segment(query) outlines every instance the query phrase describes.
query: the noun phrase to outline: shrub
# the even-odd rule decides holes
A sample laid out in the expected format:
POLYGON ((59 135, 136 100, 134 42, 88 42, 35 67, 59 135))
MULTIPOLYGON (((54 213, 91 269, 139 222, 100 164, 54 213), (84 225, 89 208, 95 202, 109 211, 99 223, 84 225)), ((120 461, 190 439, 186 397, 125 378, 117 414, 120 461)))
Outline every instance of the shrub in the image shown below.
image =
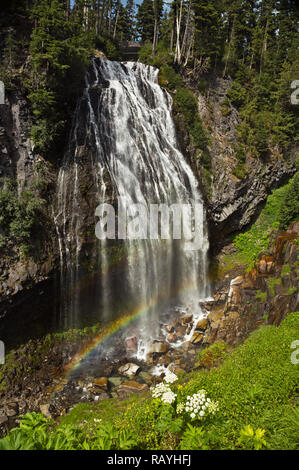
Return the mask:
POLYGON ((183 83, 182 77, 177 73, 175 71, 172 66, 162 66, 160 70, 160 84, 163 86, 167 86, 168 89, 172 91, 181 87, 183 83))
POLYGON ((0 241, 3 236, 13 239, 18 244, 23 246, 23 248, 28 247, 31 243, 31 239, 37 235, 43 224, 42 210, 45 201, 31 191, 25 190, 18 196, 15 183, 10 180, 6 180, 3 186, 0 190, 0 222, 4 235, 0 236, 0 241))
POLYGON ((227 355, 231 349, 229 345, 223 341, 219 341, 206 348, 199 352, 198 357, 198 365, 209 369, 219 365, 227 355))
POLYGON ((278 219, 280 223, 283 228, 287 228, 290 224, 290 223, 294 221, 299 220, 299 173, 298 171, 291 180, 287 186, 283 196, 282 202, 279 210, 278 219))

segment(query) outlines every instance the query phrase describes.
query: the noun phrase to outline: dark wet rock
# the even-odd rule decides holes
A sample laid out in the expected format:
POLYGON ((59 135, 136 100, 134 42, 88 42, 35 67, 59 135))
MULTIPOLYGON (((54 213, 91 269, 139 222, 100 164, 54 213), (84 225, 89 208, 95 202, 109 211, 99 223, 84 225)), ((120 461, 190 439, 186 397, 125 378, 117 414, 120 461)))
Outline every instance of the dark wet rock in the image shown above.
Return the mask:
POLYGON ((8 417, 5 415, 1 415, 0 413, 0 425, 5 425, 8 421, 8 417))
POLYGON ((175 333, 171 333, 169 334, 168 334, 166 338, 168 342, 172 343, 176 341, 177 339, 177 337, 175 333))
POLYGON ((141 373, 140 371, 139 378, 142 379, 145 383, 150 384, 151 384, 153 380, 153 376, 147 372, 143 371, 141 373))
POLYGON ((174 330, 174 326, 172 325, 167 325, 166 324, 165 329, 168 333, 172 333, 174 330))
POLYGON ((184 315, 181 319, 181 323, 185 325, 185 324, 190 323, 192 322, 193 316, 192 314, 186 314, 188 315, 184 315))

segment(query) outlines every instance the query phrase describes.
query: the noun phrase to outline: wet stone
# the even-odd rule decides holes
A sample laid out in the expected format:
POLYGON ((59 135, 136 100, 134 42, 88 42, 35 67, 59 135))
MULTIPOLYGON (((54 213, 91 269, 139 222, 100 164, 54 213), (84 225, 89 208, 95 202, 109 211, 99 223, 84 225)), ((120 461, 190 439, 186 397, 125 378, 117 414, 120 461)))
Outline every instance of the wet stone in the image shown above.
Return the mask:
POLYGON ((118 373, 127 377, 132 377, 137 375, 137 374, 140 370, 140 366, 137 365, 133 363, 128 363, 118 368, 118 373))
POLYGON ((102 378, 97 378, 94 380, 94 384, 95 386, 100 388, 107 389, 108 385, 108 381, 107 377, 100 377, 102 378))

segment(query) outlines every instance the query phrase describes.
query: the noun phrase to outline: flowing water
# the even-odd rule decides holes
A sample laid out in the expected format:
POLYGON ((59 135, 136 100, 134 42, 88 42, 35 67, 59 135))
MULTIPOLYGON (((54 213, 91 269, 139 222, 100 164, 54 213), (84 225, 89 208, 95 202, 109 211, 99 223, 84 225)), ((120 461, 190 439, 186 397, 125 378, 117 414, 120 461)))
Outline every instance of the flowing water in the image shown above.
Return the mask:
POLYGON ((91 311, 98 320, 112 319, 118 304, 120 310, 127 304, 134 311, 146 310, 139 323, 139 341, 138 354, 140 358, 144 357, 148 343, 157 333, 160 317, 170 305, 189 306, 195 315, 200 315, 199 299, 205 298, 208 294, 206 279, 208 240, 202 199, 197 182, 179 147, 172 115, 172 98, 158 83, 158 70, 150 66, 134 62, 120 63, 95 58, 87 75, 84 92, 77 105, 68 147, 59 176, 57 211, 54 218, 59 242, 61 266, 61 321, 65 327, 77 327, 81 319, 91 311), (138 240, 96 240, 94 233, 96 223, 95 208, 99 203, 113 203, 116 209, 119 197, 129 216, 133 216, 132 207, 138 203, 148 208, 150 204, 187 204, 201 208, 197 232, 198 246, 197 250, 186 250, 185 240, 157 239, 142 238, 138 240), (85 235, 84 228, 88 225, 92 234, 85 235), (86 266, 89 262, 92 266, 91 273, 86 266))

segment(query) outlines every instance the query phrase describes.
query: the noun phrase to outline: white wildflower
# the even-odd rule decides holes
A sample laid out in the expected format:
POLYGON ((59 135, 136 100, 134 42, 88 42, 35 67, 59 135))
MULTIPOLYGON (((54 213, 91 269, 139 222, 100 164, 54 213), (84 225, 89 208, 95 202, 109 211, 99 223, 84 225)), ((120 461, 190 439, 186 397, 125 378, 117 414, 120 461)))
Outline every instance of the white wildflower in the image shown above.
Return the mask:
POLYGON ((168 369, 166 369, 165 376, 164 380, 166 381, 164 382, 171 384, 169 383, 173 383, 178 379, 176 375, 177 374, 175 374, 168 369))
POLYGON ((177 395, 174 393, 169 389, 169 390, 162 395, 161 399, 163 403, 167 403, 172 404, 175 400, 177 395))

